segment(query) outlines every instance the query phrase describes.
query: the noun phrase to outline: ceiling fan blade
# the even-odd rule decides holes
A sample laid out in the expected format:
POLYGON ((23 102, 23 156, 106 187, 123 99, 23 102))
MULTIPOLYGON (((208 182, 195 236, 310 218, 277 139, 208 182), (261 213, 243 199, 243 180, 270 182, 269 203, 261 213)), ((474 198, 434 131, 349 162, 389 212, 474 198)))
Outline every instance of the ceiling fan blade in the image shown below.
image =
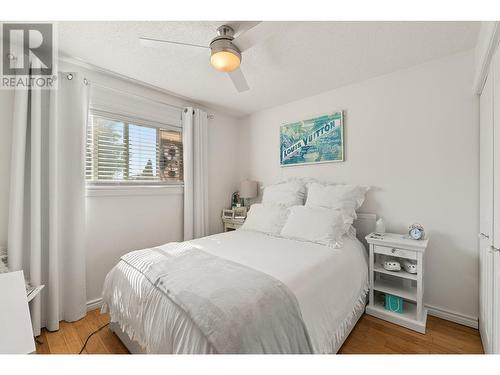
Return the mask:
POLYGON ((242 70, 239 68, 235 70, 227 73, 229 76, 238 92, 243 92, 249 90, 249 87, 247 82, 243 74, 242 70))
POLYGON ((231 27, 235 32, 234 38, 237 38, 258 24, 262 22, 263 21, 227 21, 229 22, 225 22, 225 24, 231 27))
POLYGON ((269 38, 274 34, 286 26, 286 22, 270 22, 264 21, 258 23, 258 24, 244 32, 233 40, 233 43, 243 52, 251 48, 255 45, 269 38))
POLYGON ((172 41, 158 39, 145 37, 139 37, 140 42, 145 45, 148 46, 160 46, 164 44, 162 43, 167 43, 171 44, 187 46, 199 48, 209 49, 209 47, 207 46, 199 45, 195 44, 187 43, 172 41))

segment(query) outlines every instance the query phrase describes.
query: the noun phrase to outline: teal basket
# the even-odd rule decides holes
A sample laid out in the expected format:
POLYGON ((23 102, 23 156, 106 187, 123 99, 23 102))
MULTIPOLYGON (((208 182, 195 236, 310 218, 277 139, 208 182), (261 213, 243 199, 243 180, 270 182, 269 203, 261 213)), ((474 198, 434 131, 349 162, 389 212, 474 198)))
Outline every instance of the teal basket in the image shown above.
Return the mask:
POLYGON ((403 298, 393 295, 389 294, 385 294, 385 309, 397 313, 403 313, 403 298))

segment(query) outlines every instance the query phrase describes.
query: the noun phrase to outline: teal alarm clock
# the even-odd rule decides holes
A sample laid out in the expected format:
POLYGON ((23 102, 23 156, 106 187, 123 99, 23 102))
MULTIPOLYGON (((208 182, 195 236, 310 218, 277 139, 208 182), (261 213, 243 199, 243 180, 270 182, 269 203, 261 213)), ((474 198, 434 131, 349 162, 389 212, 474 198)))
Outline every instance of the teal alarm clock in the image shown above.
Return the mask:
POLYGON ((419 224, 415 223, 411 225, 410 224, 408 232, 409 238, 413 239, 414 240, 423 240, 425 236, 425 232, 423 226, 419 224))

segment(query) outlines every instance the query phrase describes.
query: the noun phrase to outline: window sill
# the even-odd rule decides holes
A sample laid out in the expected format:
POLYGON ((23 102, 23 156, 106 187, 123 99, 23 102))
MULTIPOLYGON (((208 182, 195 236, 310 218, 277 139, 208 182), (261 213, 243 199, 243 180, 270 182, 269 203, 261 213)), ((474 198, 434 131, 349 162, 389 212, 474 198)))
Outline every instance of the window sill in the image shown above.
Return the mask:
POLYGON ((124 196, 152 196, 175 195, 183 195, 183 185, 179 184, 173 185, 98 185, 86 185, 86 197, 101 197, 124 196))

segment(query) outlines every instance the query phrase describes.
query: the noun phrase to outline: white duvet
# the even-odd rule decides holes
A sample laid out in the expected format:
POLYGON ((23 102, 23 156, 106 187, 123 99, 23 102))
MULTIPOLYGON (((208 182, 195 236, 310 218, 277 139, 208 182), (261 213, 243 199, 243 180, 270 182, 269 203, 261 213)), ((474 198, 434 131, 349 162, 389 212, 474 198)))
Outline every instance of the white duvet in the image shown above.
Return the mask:
MULTIPOLYGON (((268 274, 284 283, 296 296, 315 353, 336 353, 353 326, 364 307, 368 284, 367 254, 363 246, 358 240, 345 236, 343 248, 337 249, 317 244, 286 239, 251 231, 237 230, 190 241, 190 245, 212 254, 239 263, 268 274)), ((185 313, 145 279, 143 275, 120 260, 107 276, 103 293, 104 304, 103 311, 109 311, 113 322, 118 322, 122 330, 150 353, 211 353, 215 351, 185 313)))

